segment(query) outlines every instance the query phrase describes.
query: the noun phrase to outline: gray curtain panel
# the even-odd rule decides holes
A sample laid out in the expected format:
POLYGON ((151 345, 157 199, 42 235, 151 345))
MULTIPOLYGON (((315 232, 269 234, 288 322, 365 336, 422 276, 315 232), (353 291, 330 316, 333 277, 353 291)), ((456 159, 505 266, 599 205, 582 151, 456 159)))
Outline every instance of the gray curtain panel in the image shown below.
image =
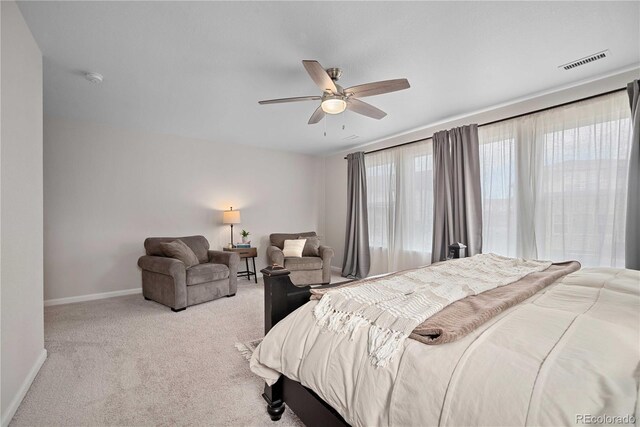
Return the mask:
POLYGON ((348 171, 348 185, 347 216, 345 240, 345 248, 342 271, 342 276, 352 278, 363 278, 368 275, 370 268, 370 255, 368 225, 366 172, 364 152, 358 152, 347 155, 348 171))
POLYGON ((625 267, 629 269, 640 270, 640 81, 636 80, 628 84, 627 88, 630 102, 631 111, 632 131, 629 173, 626 221, 625 244, 625 267))
POLYGON ((453 234, 455 241, 467 244, 467 255, 472 256, 482 252, 482 215, 479 153, 478 130, 476 124, 452 129, 449 133, 451 142, 452 176, 452 196, 453 234))
POLYGON ((434 134, 432 138, 433 148, 433 165, 434 169, 433 174, 434 198, 433 227, 432 256, 432 262, 437 262, 446 258, 449 242, 453 242, 453 218, 451 206, 451 152, 448 131, 441 131, 434 134))
POLYGON ((433 137, 434 163, 434 206, 432 262, 436 262, 446 259, 448 252, 448 245, 457 242, 467 245, 467 255, 471 256, 482 252, 482 217, 478 136, 477 125, 473 124, 444 131, 437 132, 433 137))

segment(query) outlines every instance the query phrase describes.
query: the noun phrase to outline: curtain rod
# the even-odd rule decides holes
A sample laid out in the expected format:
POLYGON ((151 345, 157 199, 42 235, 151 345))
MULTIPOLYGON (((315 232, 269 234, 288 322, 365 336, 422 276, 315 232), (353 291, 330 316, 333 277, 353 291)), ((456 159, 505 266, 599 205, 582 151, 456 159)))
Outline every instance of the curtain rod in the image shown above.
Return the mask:
MULTIPOLYGON (((488 122, 478 125, 478 127, 486 126, 514 119, 528 115, 534 114, 565 106, 595 98, 612 94, 618 92, 628 90, 625 86, 624 88, 620 88, 575 100, 528 112, 488 122)), ((398 144, 365 152, 365 155, 390 149, 425 141, 432 139, 432 136, 423 138, 398 144)), ((346 155, 343 159, 347 159, 346 155)))

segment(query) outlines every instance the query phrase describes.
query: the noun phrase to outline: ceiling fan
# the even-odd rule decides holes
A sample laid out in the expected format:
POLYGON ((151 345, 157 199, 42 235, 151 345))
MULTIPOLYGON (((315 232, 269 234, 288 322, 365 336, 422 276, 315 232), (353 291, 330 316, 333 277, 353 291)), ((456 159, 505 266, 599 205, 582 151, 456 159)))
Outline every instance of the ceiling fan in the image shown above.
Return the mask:
POLYGON ((258 101, 260 105, 304 101, 322 101, 310 118, 308 124, 318 123, 327 114, 339 114, 348 109, 359 114, 379 120, 386 116, 385 112, 357 98, 383 94, 410 88, 408 79, 398 79, 375 82, 344 88, 336 83, 342 74, 342 70, 338 68, 329 68, 325 70, 317 60, 302 60, 303 65, 312 79, 323 92, 322 96, 308 96, 258 101))

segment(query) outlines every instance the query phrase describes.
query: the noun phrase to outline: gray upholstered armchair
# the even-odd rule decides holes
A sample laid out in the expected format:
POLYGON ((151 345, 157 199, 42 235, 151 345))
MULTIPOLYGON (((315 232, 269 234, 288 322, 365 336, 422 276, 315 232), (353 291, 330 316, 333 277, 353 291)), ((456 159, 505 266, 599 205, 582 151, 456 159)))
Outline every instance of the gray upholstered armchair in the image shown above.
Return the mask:
POLYGON ((236 295, 239 257, 236 253, 209 250, 210 246, 205 236, 188 236, 190 237, 160 238, 147 238, 144 243, 146 255, 139 258, 138 264, 142 271, 142 288, 145 299, 152 300, 170 307, 174 311, 180 311, 189 306, 209 301, 225 296, 230 297, 236 295), (180 239, 194 252, 200 263, 187 269, 183 262, 173 258, 165 257, 159 243, 175 241, 180 239))
POLYGON ((316 284, 327 284, 331 282, 331 260, 334 255, 334 250, 330 247, 319 245, 318 235, 314 232, 305 232, 301 233, 276 233, 270 235, 270 245, 267 249, 267 257, 270 265, 275 264, 282 265, 291 272, 290 277, 293 284, 300 286, 316 284), (283 253, 284 243, 285 240, 294 240, 300 238, 310 238, 318 244, 314 246, 309 240, 305 246, 302 258, 289 257, 285 258, 283 253))

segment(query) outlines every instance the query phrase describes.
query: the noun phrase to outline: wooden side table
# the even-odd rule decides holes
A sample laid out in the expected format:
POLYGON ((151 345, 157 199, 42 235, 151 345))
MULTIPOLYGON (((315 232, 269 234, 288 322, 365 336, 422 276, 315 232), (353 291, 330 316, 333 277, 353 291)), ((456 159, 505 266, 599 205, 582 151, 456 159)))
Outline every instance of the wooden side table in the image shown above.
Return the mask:
POLYGON ((224 251, 233 252, 237 253, 241 259, 245 259, 246 269, 245 271, 238 271, 237 276, 240 277, 246 277, 250 281, 252 275, 256 284, 257 282, 257 274, 256 270, 255 259, 257 256, 257 248, 253 247, 249 248, 232 248, 224 247, 223 249, 224 251), (249 265, 249 258, 253 259, 252 260, 253 271, 250 270, 249 265))

